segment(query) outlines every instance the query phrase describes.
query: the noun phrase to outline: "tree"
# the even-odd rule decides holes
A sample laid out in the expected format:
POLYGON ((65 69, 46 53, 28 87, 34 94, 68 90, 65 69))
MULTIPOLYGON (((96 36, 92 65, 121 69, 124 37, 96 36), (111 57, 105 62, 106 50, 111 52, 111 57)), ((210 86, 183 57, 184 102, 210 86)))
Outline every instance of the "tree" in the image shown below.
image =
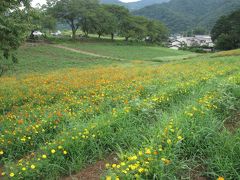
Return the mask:
POLYGON ((146 26, 147 22, 147 19, 143 17, 133 16, 127 16, 123 21, 120 30, 121 35, 126 38, 124 39, 127 41, 128 41, 130 37, 134 38, 138 40, 141 40, 145 38, 147 34, 147 30, 146 26))
POLYGON ((57 22, 55 18, 50 15, 49 15, 45 13, 44 12, 40 18, 41 28, 43 30, 48 30, 49 32, 52 31, 56 30, 56 24, 57 22))
POLYGON ((115 5, 103 5, 103 8, 112 15, 110 21, 109 20, 110 25, 111 25, 109 30, 111 35, 111 38, 113 41, 115 33, 116 34, 120 34, 121 29, 125 24, 130 15, 129 10, 121 6, 115 5))
POLYGON ((228 16, 224 16, 219 19, 213 28, 211 32, 211 36, 216 45, 216 48, 220 50, 228 50, 233 49, 240 48, 240 10, 234 12, 228 16))
POLYGON ((0 51, 1 55, 0 56, 0 76, 7 70, 9 66, 8 61, 11 57, 12 62, 15 63, 17 62, 17 58, 15 52, 21 44, 25 39, 26 35, 26 33, 30 25, 29 24, 30 5, 28 0, 1 0, 0 5, 0 51))
POLYGON ((59 1, 54 1, 54 3, 52 3, 48 2, 48 11, 56 18, 67 23, 71 28, 72 32, 72 38, 75 39, 76 37, 76 31, 82 26, 83 31, 87 33, 88 33, 89 29, 89 18, 90 20, 93 15, 95 9, 98 5, 98 0, 61 0, 59 1))
POLYGON ((50 31, 54 31, 56 29, 56 25, 57 21, 56 20, 53 16, 48 13, 44 6, 42 7, 44 8, 38 9, 37 8, 32 10, 31 23, 32 26, 30 38, 34 38, 34 34, 33 36, 34 31, 38 30, 45 31, 49 31, 50 34, 50 31))
POLYGON ((112 34, 117 28, 117 24, 116 17, 112 14, 107 11, 101 6, 97 9, 96 13, 94 20, 93 25, 92 23, 93 31, 94 33, 98 34, 99 38, 104 34, 112 34))
POLYGON ((167 39, 168 37, 168 29, 160 22, 156 20, 149 20, 147 24, 147 31, 148 41, 153 42, 161 42, 167 39))

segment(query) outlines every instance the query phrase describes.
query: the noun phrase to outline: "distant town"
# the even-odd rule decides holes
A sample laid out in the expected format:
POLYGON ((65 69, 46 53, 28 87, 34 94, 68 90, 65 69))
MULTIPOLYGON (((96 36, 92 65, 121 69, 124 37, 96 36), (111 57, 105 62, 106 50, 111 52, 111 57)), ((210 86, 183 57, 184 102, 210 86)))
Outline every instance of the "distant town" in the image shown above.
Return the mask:
POLYGON ((181 35, 174 35, 169 37, 169 43, 168 47, 172 49, 178 50, 185 47, 202 47, 204 51, 212 51, 214 47, 214 44, 211 38, 211 36, 207 35, 197 35, 190 37, 185 37, 181 35))

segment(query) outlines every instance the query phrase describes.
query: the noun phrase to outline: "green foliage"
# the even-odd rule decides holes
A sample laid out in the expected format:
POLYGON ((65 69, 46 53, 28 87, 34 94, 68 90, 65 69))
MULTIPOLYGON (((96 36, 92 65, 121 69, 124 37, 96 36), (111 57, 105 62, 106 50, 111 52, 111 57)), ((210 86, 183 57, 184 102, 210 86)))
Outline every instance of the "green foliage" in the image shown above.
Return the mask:
POLYGON ((240 47, 240 25, 239 21, 240 17, 240 10, 234 12, 228 16, 224 16, 219 19, 213 28, 211 32, 212 38, 215 42, 216 44, 216 48, 222 50, 227 50, 236 49, 240 47))
POLYGON ((150 33, 152 41, 162 41, 167 34, 167 31, 164 25, 159 22, 152 23, 151 27, 147 29, 147 25, 149 21, 145 18, 132 16, 126 8, 120 6, 114 5, 101 5, 95 0, 90 1, 84 0, 62 0, 48 5, 48 10, 52 15, 60 20, 64 21, 69 24, 72 30, 72 36, 74 40, 76 37, 76 31, 81 28, 82 32, 87 36, 91 33, 96 33, 100 37, 105 34, 110 34, 113 41, 115 34, 122 35, 128 40, 129 38, 133 38, 137 40, 143 40, 150 33))
POLYGON ((122 26, 123 28, 124 23, 128 17, 129 15, 129 11, 125 8, 121 6, 115 5, 103 5, 103 7, 107 12, 111 14, 112 19, 111 19, 107 22, 111 23, 111 27, 110 32, 112 40, 114 39, 114 35, 116 34, 120 34, 120 30, 122 26))
POLYGON ((154 20, 150 20, 150 22, 149 20, 146 26, 147 30, 147 35, 149 39, 148 40, 152 42, 161 42, 165 41, 168 37, 168 29, 164 26, 166 25, 164 25, 158 21, 154 20))
POLYGON ((47 4, 49 5, 48 10, 54 17, 66 23, 71 27, 72 31, 72 36, 74 40, 76 37, 76 31, 80 28, 78 27, 82 26, 82 29, 87 35, 90 30, 91 22, 95 15, 95 10, 98 5, 98 1, 96 0, 62 0, 56 2, 52 4, 47 4))
POLYGON ((29 7, 29 3, 27 0, 13 1, 14 0, 8 1, 4 0, 0 2, 0 56, 0 76, 8 70, 8 66, 4 63, 7 60, 11 59, 13 63, 17 62, 16 54, 12 51, 18 50, 17 49, 23 41, 25 39, 26 33, 30 25, 29 24, 29 12, 27 8, 29 7), (24 7, 20 10, 21 3, 23 3, 24 7))
POLYGON ((116 18, 110 13, 105 10, 104 8, 100 7, 97 9, 97 13, 96 14, 94 14, 98 16, 94 17, 94 21, 95 21, 92 25, 92 31, 97 33, 99 37, 99 38, 104 34, 109 34, 113 32, 114 32, 115 28, 117 24, 116 18))
POLYGON ((47 14, 43 14, 41 18, 41 26, 43 30, 53 31, 56 30, 56 26, 57 22, 55 18, 52 16, 47 14))
POLYGON ((167 25, 167 26, 173 33, 178 32, 184 32, 190 30, 192 30, 197 27, 202 27, 210 31, 213 26, 218 19, 223 15, 229 14, 240 7, 240 0, 233 0, 229 1, 223 0, 171 0, 170 2, 162 4, 149 6, 141 9, 134 12, 135 15, 141 15, 152 19, 156 19, 161 21, 167 25))

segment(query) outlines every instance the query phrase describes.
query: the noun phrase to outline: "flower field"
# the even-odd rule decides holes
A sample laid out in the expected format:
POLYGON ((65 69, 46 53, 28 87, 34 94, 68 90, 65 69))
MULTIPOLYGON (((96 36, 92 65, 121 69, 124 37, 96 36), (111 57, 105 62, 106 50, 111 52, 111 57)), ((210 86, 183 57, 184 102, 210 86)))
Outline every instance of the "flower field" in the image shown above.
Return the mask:
POLYGON ((149 65, 144 67, 139 65, 132 67, 100 67, 84 69, 73 68, 51 72, 44 74, 27 75, 23 77, 0 77, 0 164, 1 178, 8 179, 57 179, 78 171, 100 159, 104 158, 113 153, 118 155, 118 163, 107 163, 101 178, 109 180, 126 179, 193 179, 195 174, 213 179, 222 178, 235 180, 240 178, 239 160, 240 156, 240 132, 238 128, 233 134, 224 127, 224 121, 239 108, 240 88, 240 60, 235 57, 229 60, 214 58, 205 61, 199 60, 193 60, 163 64, 157 66, 149 65), (198 166, 201 166, 201 171, 195 172, 198 166))

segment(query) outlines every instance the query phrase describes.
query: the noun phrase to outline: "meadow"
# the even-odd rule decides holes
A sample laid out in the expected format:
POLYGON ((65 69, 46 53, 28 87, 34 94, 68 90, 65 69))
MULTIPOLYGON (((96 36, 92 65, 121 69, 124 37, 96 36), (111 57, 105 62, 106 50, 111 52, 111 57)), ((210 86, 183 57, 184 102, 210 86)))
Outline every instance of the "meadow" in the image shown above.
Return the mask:
POLYGON ((60 42, 61 46, 111 57, 110 59, 83 54, 56 47, 50 44, 27 44, 19 49, 19 62, 14 71, 0 78, 0 171, 2 179, 60 179, 78 172, 100 160, 108 159, 112 155, 116 160, 109 160, 99 179, 113 180, 126 179, 158 179, 162 180, 183 179, 196 179, 202 177, 221 180, 226 179, 236 180, 240 178, 240 131, 239 127, 240 83, 240 67, 239 50, 202 55, 150 46, 130 45, 89 42, 82 43, 60 42))

